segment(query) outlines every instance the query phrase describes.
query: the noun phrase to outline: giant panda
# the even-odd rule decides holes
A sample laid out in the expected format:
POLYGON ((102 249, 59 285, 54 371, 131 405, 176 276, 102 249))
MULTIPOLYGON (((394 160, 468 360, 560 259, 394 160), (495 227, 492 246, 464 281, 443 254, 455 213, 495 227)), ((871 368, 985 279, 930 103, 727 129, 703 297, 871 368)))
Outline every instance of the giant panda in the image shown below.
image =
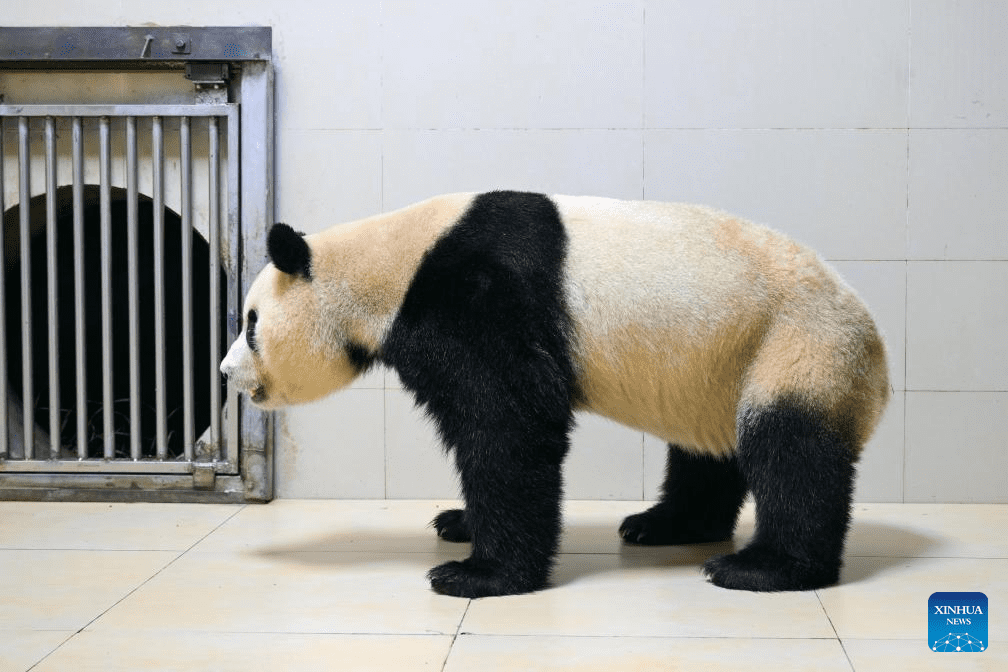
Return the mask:
POLYGON ((575 411, 590 411, 668 441, 667 471, 658 503, 625 519, 619 531, 625 543, 655 545, 729 540, 747 492, 753 494, 756 516, 755 538, 739 552, 712 557, 703 566, 709 581, 724 588, 766 591, 813 589, 837 582, 849 519, 855 464, 885 407, 890 393, 884 343, 862 301, 814 252, 775 231, 702 206, 498 191, 442 196, 396 211, 304 236, 279 223, 268 232, 267 250, 272 260, 252 283, 245 300, 243 329, 220 366, 223 374, 262 408, 273 409, 323 398, 377 364, 392 368, 432 420, 458 469, 465 509, 442 512, 433 522, 437 534, 450 541, 472 541, 471 557, 434 567, 427 577, 437 593, 468 597, 525 593, 547 586, 561 528, 561 473, 575 411))

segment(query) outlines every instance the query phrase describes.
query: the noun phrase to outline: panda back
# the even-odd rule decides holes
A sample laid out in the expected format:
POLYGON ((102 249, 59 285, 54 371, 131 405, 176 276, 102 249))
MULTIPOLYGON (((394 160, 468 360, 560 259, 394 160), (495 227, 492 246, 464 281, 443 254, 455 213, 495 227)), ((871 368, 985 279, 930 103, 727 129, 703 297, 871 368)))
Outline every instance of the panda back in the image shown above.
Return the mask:
POLYGON ((569 239, 566 283, 567 305, 574 328, 573 358, 579 375, 579 389, 586 408, 674 443, 708 453, 729 454, 735 447, 737 418, 744 408, 766 405, 790 396, 824 413, 862 414, 860 435, 868 435, 884 405, 888 386, 883 346, 869 314, 853 291, 810 250, 779 233, 703 206, 586 198, 556 197, 569 239))

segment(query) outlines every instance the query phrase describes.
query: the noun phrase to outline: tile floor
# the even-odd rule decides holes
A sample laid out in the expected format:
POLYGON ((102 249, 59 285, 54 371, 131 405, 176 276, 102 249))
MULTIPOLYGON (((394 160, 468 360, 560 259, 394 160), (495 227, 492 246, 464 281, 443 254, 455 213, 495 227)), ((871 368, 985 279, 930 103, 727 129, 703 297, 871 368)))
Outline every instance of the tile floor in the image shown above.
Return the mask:
MULTIPOLYGON (((279 500, 266 506, 0 503, 0 670, 102 670, 432 670, 493 672, 499 670, 885 670, 1008 670, 1008 617, 1008 505, 857 505, 841 585, 813 592, 769 595, 726 591, 704 582, 698 569, 707 555, 731 548, 731 544, 649 549, 621 546, 615 531, 623 515, 643 509, 642 502, 568 502, 565 534, 552 589, 532 595, 471 601, 434 595, 423 576, 434 563, 466 556, 466 547, 440 542, 426 524, 448 502, 279 500), (935 654, 926 648, 927 599, 934 591, 982 591, 989 597, 991 648, 980 654, 935 654)), ((734 543, 744 543, 753 531, 752 509, 747 507, 734 543)))

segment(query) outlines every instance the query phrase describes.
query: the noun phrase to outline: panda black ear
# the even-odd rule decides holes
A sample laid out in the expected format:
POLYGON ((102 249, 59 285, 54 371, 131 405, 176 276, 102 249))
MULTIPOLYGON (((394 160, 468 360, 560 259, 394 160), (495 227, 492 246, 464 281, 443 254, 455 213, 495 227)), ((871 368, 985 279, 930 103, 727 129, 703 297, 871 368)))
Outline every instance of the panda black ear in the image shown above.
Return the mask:
POLYGON ((272 226, 267 236, 267 251, 275 266, 281 271, 290 275, 301 276, 308 280, 312 280, 311 259, 311 251, 303 236, 284 223, 277 223, 272 226))

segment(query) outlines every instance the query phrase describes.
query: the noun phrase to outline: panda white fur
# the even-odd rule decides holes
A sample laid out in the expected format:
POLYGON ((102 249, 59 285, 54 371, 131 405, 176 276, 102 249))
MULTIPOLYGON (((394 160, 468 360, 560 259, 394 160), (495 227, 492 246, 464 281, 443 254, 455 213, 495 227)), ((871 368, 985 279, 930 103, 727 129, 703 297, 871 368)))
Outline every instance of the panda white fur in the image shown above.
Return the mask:
POLYGON ((722 587, 753 590, 805 590, 837 582, 848 523, 855 464, 890 396, 884 345, 862 301, 813 252, 775 231, 699 206, 506 192, 438 197, 404 209, 302 237, 284 224, 274 225, 267 240, 271 260, 247 292, 243 330, 220 367, 224 374, 264 409, 306 402, 338 390, 375 363, 392 367, 434 422, 459 471, 465 509, 443 512, 433 522, 443 539, 472 542, 471 558, 441 565, 428 573, 434 591, 468 597, 520 593, 546 586, 560 534, 561 472, 574 410, 590 410, 669 442, 668 465, 661 498, 655 506, 624 521, 619 532, 628 544, 682 544, 730 539, 746 492, 754 496, 757 520, 755 539, 737 553, 710 558, 704 565, 709 580, 722 587))

